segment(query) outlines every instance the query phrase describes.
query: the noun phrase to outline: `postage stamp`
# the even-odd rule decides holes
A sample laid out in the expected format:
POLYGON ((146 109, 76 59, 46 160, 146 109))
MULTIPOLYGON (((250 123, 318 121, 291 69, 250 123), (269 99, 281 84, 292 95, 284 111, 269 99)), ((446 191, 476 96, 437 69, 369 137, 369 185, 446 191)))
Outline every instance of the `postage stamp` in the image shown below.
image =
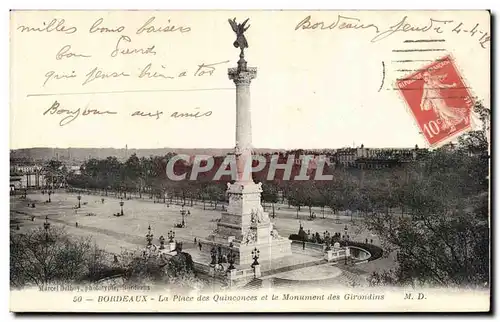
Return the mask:
POLYGON ((471 110, 474 103, 473 99, 458 70, 451 56, 447 55, 420 69, 406 77, 398 79, 396 85, 416 120, 421 132, 431 147, 435 147, 445 143, 470 129, 471 110))

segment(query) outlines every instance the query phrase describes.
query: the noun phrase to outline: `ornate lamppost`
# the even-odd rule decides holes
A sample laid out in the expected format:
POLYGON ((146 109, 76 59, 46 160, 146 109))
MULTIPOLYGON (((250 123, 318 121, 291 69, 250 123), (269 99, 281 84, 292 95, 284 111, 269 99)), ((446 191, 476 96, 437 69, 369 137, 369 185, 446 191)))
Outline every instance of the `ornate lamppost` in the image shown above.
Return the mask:
POLYGON ((123 208, 124 202, 122 198, 120 202, 119 202, 121 209, 120 216, 123 216, 124 215, 123 208))
POLYGON ((174 242, 175 234, 175 232, 171 230, 171 231, 168 232, 168 234, 169 242, 172 243, 174 242))
POLYGON ((45 221, 43 225, 45 230, 48 231, 48 228, 49 230, 51 224, 48 222, 48 216, 46 216, 45 221))
POLYGON ((45 221, 43 225, 43 226, 45 230, 46 236, 46 241, 50 240, 49 239, 49 234, 48 234, 50 227, 51 224, 48 221, 48 216, 46 216, 45 221))
POLYGON ((79 193, 77 197, 78 201, 78 208, 81 208, 81 201, 80 203, 81 199, 81 195, 79 193))
POLYGON ((251 266, 252 268, 256 266, 256 265, 260 265, 258 261, 260 253, 260 252, 256 247, 253 251, 252 249, 252 257, 254 261, 251 266))
POLYGON ((151 232, 151 228, 149 224, 148 229, 148 233, 146 235, 147 242, 147 246, 152 246, 152 241, 154 236, 151 232))
POLYGON ((182 217, 182 221, 181 223, 182 227, 185 227, 186 226, 185 222, 185 218, 186 210, 184 209, 184 205, 182 205, 182 209, 180 211, 182 217))
POLYGON ((227 256, 227 259, 229 264, 228 271, 235 269, 235 267, 234 265, 236 256, 231 249, 230 252, 227 256))
POLYGON ((160 244, 160 248, 158 249, 162 250, 166 248, 164 246, 165 240, 166 239, 162 236, 160 236, 159 239, 160 244))

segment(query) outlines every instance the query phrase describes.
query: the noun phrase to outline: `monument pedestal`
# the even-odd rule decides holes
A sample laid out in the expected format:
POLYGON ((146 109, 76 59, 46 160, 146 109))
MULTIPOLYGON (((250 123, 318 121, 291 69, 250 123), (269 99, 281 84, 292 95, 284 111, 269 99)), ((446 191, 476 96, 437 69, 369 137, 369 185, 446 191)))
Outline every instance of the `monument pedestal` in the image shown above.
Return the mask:
POLYGON ((215 230, 208 239, 212 244, 226 256, 231 252, 235 255, 235 264, 240 265, 251 265, 253 261, 252 251, 256 249, 259 251, 259 259, 263 261, 270 261, 274 259, 291 255, 291 241, 286 238, 279 236, 278 232, 274 229, 267 212, 264 212, 261 203, 261 194, 262 190, 261 185, 251 182, 239 183, 237 182, 233 184, 228 184, 229 204, 226 212, 223 212, 215 230))

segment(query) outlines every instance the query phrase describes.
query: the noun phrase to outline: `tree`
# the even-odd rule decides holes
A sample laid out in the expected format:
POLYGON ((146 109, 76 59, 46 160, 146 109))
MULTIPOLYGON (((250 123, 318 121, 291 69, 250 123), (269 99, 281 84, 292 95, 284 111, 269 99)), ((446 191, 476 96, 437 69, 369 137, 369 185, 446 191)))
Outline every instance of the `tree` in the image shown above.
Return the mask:
POLYGON ((12 287, 20 288, 30 286, 43 286, 49 283, 68 283, 95 282, 107 277, 121 277, 126 282, 142 282, 165 283, 175 287, 201 288, 204 284, 195 276, 194 263, 190 255, 182 251, 181 247, 177 247, 177 255, 169 259, 161 255, 157 249, 140 249, 122 252, 119 256, 113 255, 116 261, 111 262, 105 258, 109 255, 92 243, 91 238, 76 238, 69 236, 63 228, 57 227, 50 227, 49 229, 37 228, 28 231, 24 234, 10 234, 10 283, 12 287))
POLYGON ((200 279, 196 277, 193 260, 189 254, 182 251, 182 246, 177 243, 176 255, 168 258, 163 255, 156 249, 140 249, 122 252, 119 265, 123 271, 123 277, 127 283, 154 283, 167 284, 171 287, 176 287, 192 289, 200 289, 205 286, 200 279))
POLYGON ((488 160, 483 157, 485 147, 479 142, 473 149, 481 152, 472 154, 469 145, 459 145, 457 149, 439 149, 433 152, 423 161, 414 164, 408 177, 408 184, 404 186, 404 202, 410 216, 397 217, 388 212, 376 213, 369 216, 366 221, 368 228, 380 236, 386 248, 397 252, 397 269, 380 274, 374 274, 371 279, 372 284, 376 283, 415 284, 450 286, 484 285, 489 282, 489 243, 488 210, 486 198, 488 194, 488 160))
POLYGON ((33 285, 42 286, 52 282, 72 282, 84 279, 91 274, 96 274, 104 268, 103 259, 95 252, 95 248, 89 239, 81 239, 70 238, 63 228, 52 227, 47 230, 40 228, 33 229, 24 234, 11 234, 10 239, 10 282, 13 287, 21 287, 33 285))
POLYGON ((273 181, 270 181, 263 185, 263 191, 261 197, 264 202, 266 202, 271 203, 272 207, 272 216, 274 219, 275 215, 275 203, 278 202, 278 193, 279 189, 277 183, 273 181))
POLYGON ((328 206, 332 209, 333 213, 338 215, 338 211, 348 210, 352 210, 354 204, 355 198, 354 194, 359 184, 352 175, 348 172, 342 169, 339 169, 334 172, 333 176, 333 180, 329 181, 324 188, 322 193, 328 206))
POLYGON ((226 193, 226 184, 222 183, 213 182, 212 184, 208 185, 206 189, 205 190, 210 199, 214 204, 214 211, 215 209, 216 211, 218 202, 224 201, 226 196, 225 191, 226 193))
POLYGON ((47 179, 47 182, 51 188, 65 183, 68 171, 65 165, 61 161, 55 160, 50 160, 43 167, 42 171, 47 179))
POLYGON ((299 213, 301 208, 305 203, 305 195, 299 187, 295 187, 290 189, 287 195, 287 200, 288 198, 289 205, 294 206, 296 207, 296 211, 297 219, 299 218, 299 213))
POLYGON ((317 201, 318 205, 321 207, 322 215, 323 220, 325 217, 325 207, 329 206, 329 201, 331 197, 330 192, 328 188, 328 184, 330 184, 326 181, 321 181, 323 182, 317 182, 315 183, 318 190, 318 197, 317 201))

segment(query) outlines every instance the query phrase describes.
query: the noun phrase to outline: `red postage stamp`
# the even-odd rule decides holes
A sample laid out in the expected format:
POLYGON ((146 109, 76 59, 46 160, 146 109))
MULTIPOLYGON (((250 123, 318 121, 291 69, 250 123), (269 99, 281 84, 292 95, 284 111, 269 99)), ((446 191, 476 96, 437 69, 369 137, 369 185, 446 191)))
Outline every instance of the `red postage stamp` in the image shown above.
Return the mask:
POLYGON ((420 69, 408 76, 400 79, 395 83, 407 103, 422 133, 431 147, 435 147, 448 141, 470 129, 471 110, 473 105, 473 100, 467 87, 459 74, 458 70, 450 56, 445 56, 429 65, 420 69))

